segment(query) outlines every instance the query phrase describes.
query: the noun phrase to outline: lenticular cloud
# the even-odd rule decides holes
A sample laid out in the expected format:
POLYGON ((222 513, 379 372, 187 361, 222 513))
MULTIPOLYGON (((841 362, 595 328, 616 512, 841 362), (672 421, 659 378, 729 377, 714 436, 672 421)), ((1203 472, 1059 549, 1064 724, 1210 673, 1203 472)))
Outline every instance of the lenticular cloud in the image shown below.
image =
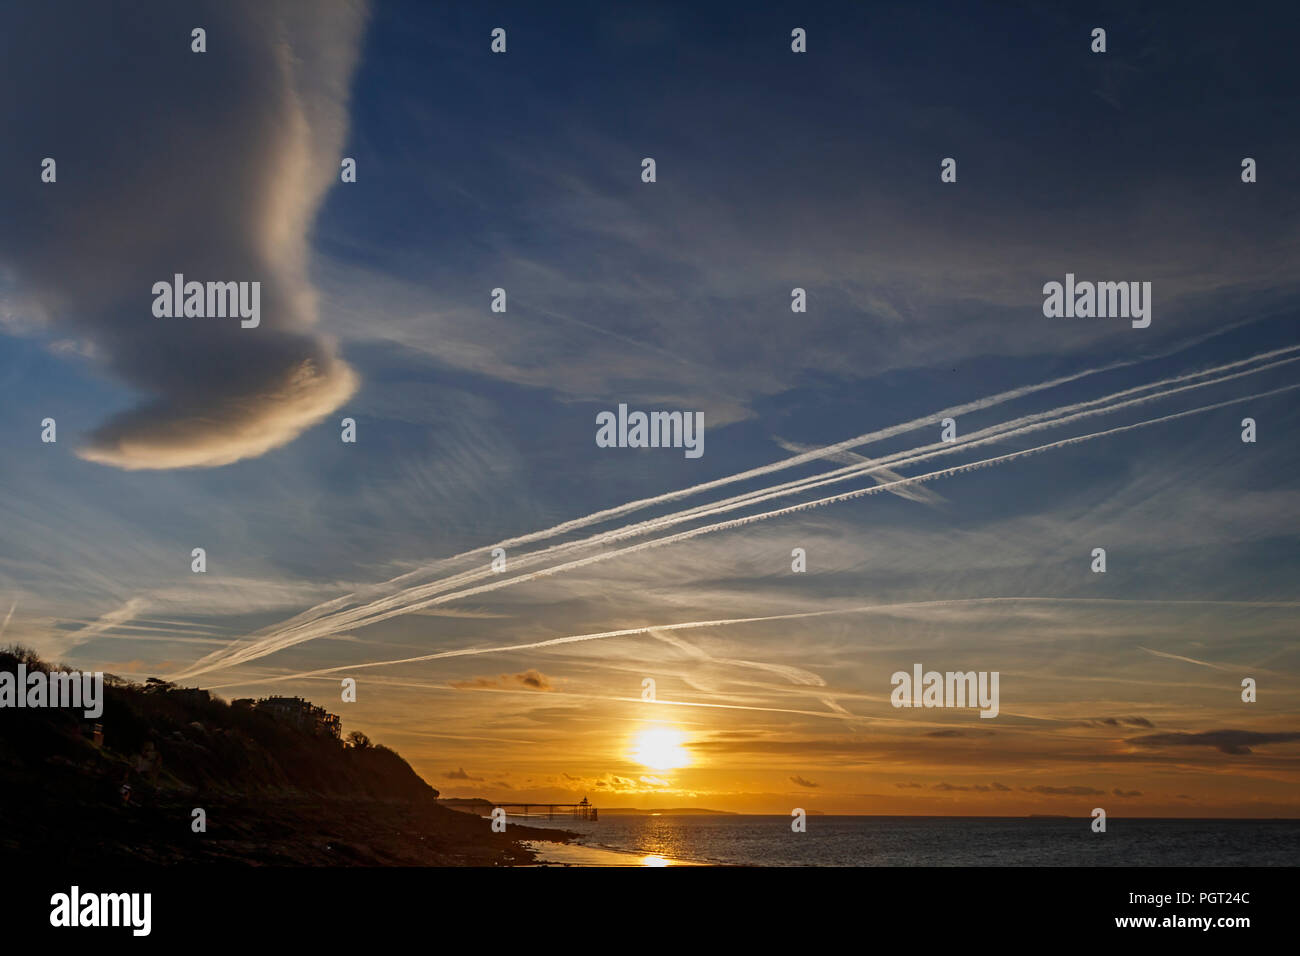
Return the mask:
POLYGON ((357 387, 357 378, 331 340, 316 330, 317 302, 307 271, 309 230, 324 193, 337 179, 347 117, 347 94, 364 25, 364 7, 350 3, 318 4, 251 0, 187 5, 140 3, 111 9, 95 3, 18 10, 0 40, 0 57, 32 83, 0 93, 0 115, 12 141, 39 144, 39 154, 5 150, 0 169, 13 205, 0 228, 0 260, 15 299, 7 309, 34 318, 87 347, 79 350, 141 395, 141 403, 96 426, 80 453, 87 459, 127 469, 216 466, 255 456, 287 442, 338 407, 357 387), (237 317, 158 318, 151 311, 153 284, 180 273, 198 280, 260 282, 261 320, 257 328, 242 328, 237 317), (191 51, 191 30, 201 24, 206 31, 206 52, 191 51), (41 182, 42 159, 57 162, 55 182, 41 182))

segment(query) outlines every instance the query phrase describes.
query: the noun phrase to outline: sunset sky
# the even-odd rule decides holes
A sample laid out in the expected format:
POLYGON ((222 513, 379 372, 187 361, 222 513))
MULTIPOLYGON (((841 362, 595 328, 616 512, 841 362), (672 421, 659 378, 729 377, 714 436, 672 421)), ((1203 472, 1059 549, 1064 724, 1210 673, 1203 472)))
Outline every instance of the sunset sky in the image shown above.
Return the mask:
POLYGON ((23 82, 2 84, 0 176, 0 636, 74 667, 212 688, 224 698, 302 694, 401 754, 445 796, 742 811, 1003 815, 1296 816, 1300 811, 1300 657, 1296 642, 1300 517, 1300 218, 1294 22, 1226 39, 1210 17, 1088 7, 745 4, 703 13, 690 5, 316 4, 214 1, 179 13, 171 4, 52 3, 4 13, 0 57, 23 82), (153 317, 151 285, 173 277, 262 281, 262 321, 153 317), (1071 273, 1083 280, 1152 282, 1152 322, 1043 316, 1043 285, 1071 273), (892 673, 925 670, 1000 672, 1000 713, 891 707, 892 673), (619 408, 704 412, 704 451, 596 447, 596 414, 619 408), (1139 423, 1149 424, 914 483, 889 483, 1139 423), (882 457, 881 468, 809 488, 816 477, 882 457), (778 515, 767 512, 884 485, 880 491, 778 515), (762 518, 664 542, 667 537, 758 514, 762 518), (856 438, 858 444, 789 464, 792 457, 856 438), (808 53, 791 52, 792 28, 807 29, 808 53), (341 158, 356 159, 357 182, 340 183, 341 158), (942 418, 955 419, 958 443, 940 443, 942 418), (792 288, 807 289, 807 313, 791 312, 792 288), (1101 26, 1109 50, 1091 54, 1089 32, 1101 26), (939 181, 944 157, 957 159, 957 182, 939 181), (207 29, 207 52, 191 52, 192 28, 207 29), (41 182, 42 158, 57 159, 57 182, 41 182), (507 30, 507 53, 490 52, 494 27, 507 30), (1242 158, 1257 160, 1258 182, 1242 183, 1242 158), (42 419, 57 420, 57 443, 41 442, 42 419), (508 291, 507 312, 490 310, 493 288, 508 291), (341 419, 356 420, 356 443, 341 442, 341 419), (339 699, 345 677, 357 679, 357 702, 339 699), (983 428, 1012 432, 977 445, 983 428))

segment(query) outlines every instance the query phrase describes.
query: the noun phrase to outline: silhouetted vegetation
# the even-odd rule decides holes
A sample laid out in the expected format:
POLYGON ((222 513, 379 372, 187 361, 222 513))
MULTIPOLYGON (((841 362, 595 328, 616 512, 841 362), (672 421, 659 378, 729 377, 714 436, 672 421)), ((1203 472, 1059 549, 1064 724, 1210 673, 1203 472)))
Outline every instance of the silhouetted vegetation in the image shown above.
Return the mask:
MULTIPOLYGON (((103 714, 95 721, 86 720, 78 710, 16 709, 5 714, 0 727, 0 760, 38 763, 60 758, 93 773, 117 770, 132 773, 134 760, 151 743, 162 759, 156 779, 135 784, 166 789, 237 792, 244 795, 263 792, 408 799, 437 797, 437 793, 398 754, 354 730, 345 745, 329 735, 313 735, 250 706, 233 706, 204 690, 180 688, 153 677, 143 684, 105 682, 103 714), (103 725, 103 746, 93 746, 91 723, 103 725)), ((0 651, 0 670, 14 671, 20 661, 31 671, 52 669, 27 648, 11 647, 0 651)))
MULTIPOLYGON (((205 690, 179 687, 156 678, 139 684, 105 676, 102 715, 91 721, 78 708, 0 708, 0 816, 11 824, 0 829, 0 853, 66 853, 67 860, 138 860, 173 863, 196 859, 281 864, 410 864, 527 862, 532 856, 511 838, 491 833, 487 821, 439 806, 437 793, 398 754, 355 730, 343 738, 313 731, 257 708, 250 699, 229 703, 205 690), (194 835, 189 824, 193 807, 205 808, 209 831, 194 835)), ((28 648, 10 647, 0 650, 0 671, 55 670, 28 648)))

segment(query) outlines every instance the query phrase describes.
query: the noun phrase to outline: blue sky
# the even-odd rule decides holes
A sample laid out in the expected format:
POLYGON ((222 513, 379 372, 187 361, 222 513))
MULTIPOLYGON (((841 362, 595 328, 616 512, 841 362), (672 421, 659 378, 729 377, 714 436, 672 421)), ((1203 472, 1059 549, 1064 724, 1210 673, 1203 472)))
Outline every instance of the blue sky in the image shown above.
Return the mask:
MULTIPOLYGON (((1071 380, 956 415, 958 436, 1143 386, 1180 392, 896 468, 905 477, 1295 385, 1297 212, 1293 25, 1241 8, 1234 30, 1191 11, 1174 17, 1080 4, 1043 11, 992 6, 504 6, 380 4, 303 14, 284 4, 148 10, 110 24, 76 3, 12 15, 3 54, 17 69, 59 63, 46 87, 3 100, 14 135, 2 161, 14 213, 0 229, 0 418, 0 615, 11 609, 4 635, 72 664, 138 678, 169 673, 229 695, 297 692, 329 704, 357 664, 629 628, 892 605, 894 609, 660 632, 356 670, 362 690, 343 721, 397 748, 444 791, 547 796, 602 790, 626 803, 781 809, 791 796, 826 809, 1061 813, 1120 789, 1139 812, 1293 813, 1295 778, 1296 393, 1285 391, 990 466, 618 556, 602 541, 563 552, 593 562, 511 585, 532 549, 845 465, 851 457, 810 462, 506 551, 511 570, 467 583, 494 587, 428 607, 410 589, 484 571, 495 543, 911 421, 918 427, 850 450, 876 458, 937 443, 943 410, 1060 378, 1071 380), (1003 718, 890 709, 889 673, 914 663, 1003 673, 1003 718), (268 318, 262 329, 149 315, 152 280, 263 277, 268 318), (596 447, 595 415, 618 406, 704 412, 706 453, 596 447), (1042 285, 1065 277, 1153 283, 1153 322, 1044 318, 1042 285), (684 735, 693 763, 665 776, 631 762, 626 737, 666 721, 684 735), (350 593, 349 607, 384 607, 380 621, 312 612, 315 630, 294 617, 350 593), (1262 735, 1247 756, 1189 736, 1228 731, 1262 735), (636 699, 647 675, 673 703, 648 712, 636 699), (208 52, 190 53, 189 29, 208 22, 208 52), (1238 700, 1243 676, 1266 688, 1253 706, 1238 700), (337 182, 341 157, 357 159, 357 182, 337 182), (59 159, 57 183, 38 180, 45 155, 59 159), (508 53, 490 53, 489 31, 507 29, 508 53), (338 440, 343 416, 359 423, 356 445, 338 440), (58 443, 40 443, 42 418, 58 420, 58 443), (1093 27, 1107 28, 1107 53, 1088 51, 1093 27), (208 573, 190 572, 191 548, 207 549, 208 573), (790 52, 794 26, 808 30, 808 54, 790 52), (1107 548, 1107 573, 1089 571, 1092 548, 1107 548), (808 313, 790 312, 794 286, 808 290, 808 313), (957 183, 940 183, 939 162, 957 159, 957 183), (1258 160, 1259 182, 1240 181, 1245 156, 1258 160), (808 573, 790 572, 794 547, 808 552, 808 573), (488 308, 495 287, 507 289, 508 312, 488 308), (1240 441, 1244 416, 1257 420, 1258 441, 1240 441), (657 182, 640 181, 645 156, 656 158, 657 182)), ((876 484, 862 476, 712 518, 721 520, 876 484)))

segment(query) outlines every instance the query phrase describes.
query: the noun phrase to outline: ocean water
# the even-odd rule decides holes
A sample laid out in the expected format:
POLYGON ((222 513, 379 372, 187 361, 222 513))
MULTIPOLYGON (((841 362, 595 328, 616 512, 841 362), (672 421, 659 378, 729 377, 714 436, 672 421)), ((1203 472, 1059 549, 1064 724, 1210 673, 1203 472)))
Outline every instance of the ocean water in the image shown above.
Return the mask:
MULTIPOLYGON (((607 815, 595 823, 513 817, 509 821, 581 833, 580 844, 593 850, 588 863, 600 859, 596 851, 611 851, 673 861, 770 866, 1292 866, 1300 864, 1300 821, 1132 819, 1110 818, 1104 835, 1091 832, 1091 818, 940 818, 844 816, 809 816, 805 833, 792 833, 789 816, 607 815)), ((581 858, 547 851, 553 844, 536 843, 544 859, 573 860, 581 858)))

